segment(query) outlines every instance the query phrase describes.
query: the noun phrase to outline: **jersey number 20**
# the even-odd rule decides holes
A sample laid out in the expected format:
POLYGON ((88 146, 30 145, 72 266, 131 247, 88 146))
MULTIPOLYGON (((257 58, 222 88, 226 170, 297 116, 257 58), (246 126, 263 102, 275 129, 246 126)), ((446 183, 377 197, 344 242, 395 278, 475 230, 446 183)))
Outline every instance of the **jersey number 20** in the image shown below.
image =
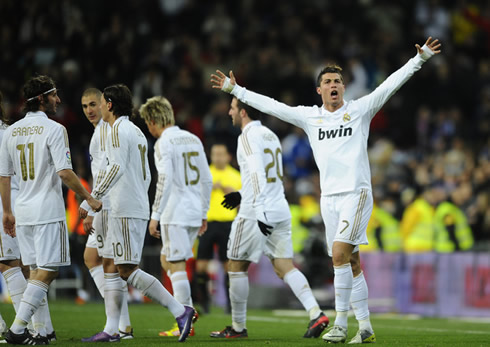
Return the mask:
POLYGON ((269 148, 265 148, 263 153, 270 154, 272 160, 265 166, 266 176, 266 181, 267 183, 271 183, 276 182, 276 178, 274 177, 270 177, 269 171, 274 168, 275 165, 276 169, 277 176, 282 182, 283 176, 280 171, 280 165, 282 157, 282 153, 280 148, 276 148, 275 152, 269 148))

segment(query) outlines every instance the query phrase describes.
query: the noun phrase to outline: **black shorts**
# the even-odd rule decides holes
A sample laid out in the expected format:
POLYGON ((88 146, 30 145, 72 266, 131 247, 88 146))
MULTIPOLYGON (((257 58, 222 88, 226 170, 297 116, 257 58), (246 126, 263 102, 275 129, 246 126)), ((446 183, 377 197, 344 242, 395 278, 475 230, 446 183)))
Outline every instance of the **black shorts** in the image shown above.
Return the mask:
POLYGON ((216 245, 218 249, 219 260, 223 262, 227 260, 227 247, 229 236, 231 229, 232 221, 228 222, 209 222, 207 231, 203 235, 199 237, 199 242, 197 254, 197 259, 211 260, 214 256, 214 245, 216 245))

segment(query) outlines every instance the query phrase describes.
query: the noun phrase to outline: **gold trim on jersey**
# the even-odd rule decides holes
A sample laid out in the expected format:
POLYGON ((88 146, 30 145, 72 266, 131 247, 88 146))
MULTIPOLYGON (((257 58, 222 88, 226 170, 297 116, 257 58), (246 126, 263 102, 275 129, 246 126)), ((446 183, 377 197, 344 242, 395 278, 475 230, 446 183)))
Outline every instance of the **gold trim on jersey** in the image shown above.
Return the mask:
POLYGON ((252 151, 251 147, 248 140, 247 135, 251 128, 247 128, 242 134, 241 139, 244 149, 246 155, 248 156, 253 154, 252 151))
POLYGON ((131 261, 132 256, 131 253, 131 245, 129 229, 129 222, 128 218, 121 218, 122 231, 124 243, 124 251, 125 249, 124 256, 124 260, 129 261, 131 261))
MULTIPOLYGON (((4 257, 3 244, 2 237, 2 233, 0 233, 0 257, 4 258, 2 257, 4 257)), ((5 274, 4 275, 5 277, 5 274)))
POLYGON ((106 171, 104 170, 102 170, 98 172, 95 185, 97 187, 103 180, 106 174, 106 171))
POLYGON ((108 127, 107 123, 103 122, 100 128, 100 151, 104 152, 106 147, 107 135, 108 130, 107 125, 108 127))
POLYGON ((106 240, 108 228, 108 216, 109 218, 108 210, 103 210, 101 211, 101 215, 102 221, 101 219, 102 229, 102 235, 105 243, 106 240))
POLYGON ((368 194, 366 189, 361 189, 360 197, 359 200, 355 217, 353 227, 351 233, 350 239, 351 241, 355 240, 355 239, 359 233, 360 229, 360 225, 362 220, 362 216, 366 200, 367 200, 368 194))
POLYGON ((251 174, 251 181, 255 197, 256 195, 257 197, 260 193, 260 189, 258 176, 256 172, 255 172, 251 174))
POLYGON ((231 256, 234 257, 238 257, 239 255, 239 250, 242 234, 243 236, 243 232, 245 221, 245 219, 241 218, 239 218, 236 227, 236 231, 234 241, 232 247, 231 256))
POLYGON ((161 239, 165 241, 164 244, 164 253, 167 257, 171 255, 170 252, 169 232, 169 226, 168 224, 164 224, 163 227, 163 231, 166 237, 161 239))
POLYGON ((65 127, 63 125, 62 129, 63 128, 64 137, 65 147, 68 148, 69 148, 69 141, 67 131, 65 127))
POLYGON ((119 126, 121 123, 119 122, 113 126, 112 133, 112 143, 114 148, 116 148, 120 147, 119 137, 118 134, 118 130, 119 126))
POLYGON ((166 177, 166 175, 164 174, 159 174, 158 177, 157 186, 157 190, 155 195, 154 202, 152 207, 152 211, 158 211, 163 193, 164 185, 166 177))
POLYGON ((113 166, 105 178, 106 179, 102 182, 98 192, 95 192, 96 198, 100 198, 107 190, 110 186, 117 174, 121 166, 117 165, 113 165, 113 166))
POLYGON ((57 224, 59 225, 60 239, 60 262, 64 263, 65 262, 67 261, 67 255, 66 230, 66 226, 64 221, 61 221, 57 224))

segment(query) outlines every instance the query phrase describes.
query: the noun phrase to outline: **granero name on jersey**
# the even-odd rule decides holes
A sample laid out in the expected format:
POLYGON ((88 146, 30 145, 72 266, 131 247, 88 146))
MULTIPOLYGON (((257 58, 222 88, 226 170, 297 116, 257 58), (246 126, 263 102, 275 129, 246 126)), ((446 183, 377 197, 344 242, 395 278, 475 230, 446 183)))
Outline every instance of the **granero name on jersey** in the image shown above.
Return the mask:
POLYGON ((27 127, 19 127, 13 128, 12 133, 12 137, 19 136, 39 135, 43 133, 44 127, 42 126, 32 126, 27 127))
POLYGON ((339 137, 352 136, 352 128, 350 127, 344 128, 341 124, 340 128, 336 129, 331 129, 323 130, 319 127, 319 140, 334 138, 339 137))

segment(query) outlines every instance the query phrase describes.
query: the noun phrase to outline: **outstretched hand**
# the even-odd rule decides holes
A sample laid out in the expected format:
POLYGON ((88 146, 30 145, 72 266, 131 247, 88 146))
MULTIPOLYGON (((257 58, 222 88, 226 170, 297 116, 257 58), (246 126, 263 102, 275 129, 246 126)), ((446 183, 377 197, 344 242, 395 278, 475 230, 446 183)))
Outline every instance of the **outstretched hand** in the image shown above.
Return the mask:
POLYGON ((211 79, 210 79, 212 86, 212 88, 219 89, 220 89, 228 93, 230 93, 235 85, 236 85, 236 80, 232 71, 230 70, 229 74, 229 78, 222 72, 220 70, 216 70, 216 74, 211 74, 211 79))
MULTIPOLYGON (((427 46, 433 53, 434 54, 438 54, 442 51, 440 50, 441 44, 438 39, 432 40, 432 37, 428 37, 427 41, 425 42, 425 46, 427 46)), ((424 52, 425 51, 421 48, 419 44, 415 44, 418 54, 422 55, 424 52)))

